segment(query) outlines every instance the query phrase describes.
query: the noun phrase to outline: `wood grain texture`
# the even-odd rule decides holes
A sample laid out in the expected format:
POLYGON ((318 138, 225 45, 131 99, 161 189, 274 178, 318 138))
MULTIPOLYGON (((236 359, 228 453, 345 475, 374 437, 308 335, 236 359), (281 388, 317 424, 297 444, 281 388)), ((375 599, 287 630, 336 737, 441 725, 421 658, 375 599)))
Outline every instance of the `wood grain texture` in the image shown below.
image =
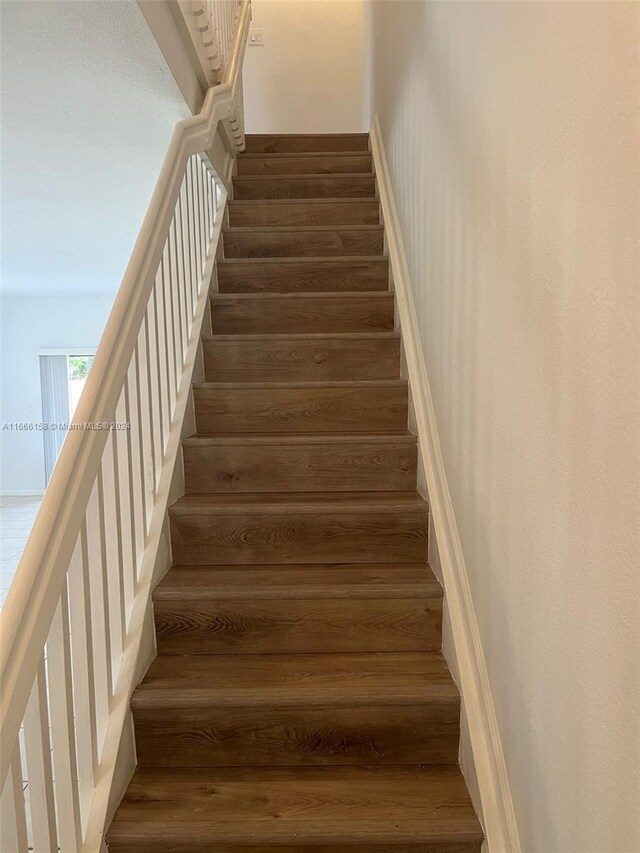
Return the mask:
POLYGON ((423 651, 438 651, 441 646, 442 599, 439 595, 434 598, 400 599, 290 599, 202 601, 155 601, 154 613, 159 652, 163 655, 236 654, 281 653, 286 656, 296 653, 423 651))
POLYGON ((134 710, 138 766, 147 767, 224 766, 287 766, 408 764, 423 763, 454 763, 457 758, 459 734, 459 710, 458 703, 439 703, 419 705, 359 705, 344 707, 334 704, 325 707, 313 705, 288 706, 167 708, 134 710))
POLYGON ((483 835, 469 799, 461 772, 455 767, 446 766, 404 767, 358 767, 211 769, 138 770, 108 834, 111 849, 122 853, 128 843, 136 853, 157 853, 159 842, 175 853, 230 851, 309 853, 346 851, 355 853, 479 853, 483 835))
POLYGON ((341 199, 297 200, 287 200, 247 201, 233 201, 228 204, 230 226, 264 226, 268 225, 285 226, 340 225, 377 225, 380 221, 379 205, 377 200, 341 199))
POLYGON ((217 442, 204 438, 183 443, 183 453, 186 490, 191 493, 222 493, 287 491, 298 492, 321 491, 408 490, 416 486, 417 452, 415 438, 409 435, 402 441, 382 437, 362 443, 356 436, 347 441, 312 438, 288 443, 286 438, 277 440, 217 442))
POLYGON ((355 134, 249 134, 245 135, 245 152, 251 154, 317 152, 345 152, 349 151, 368 152, 369 148, 368 139, 368 134, 359 133, 355 134))
POLYGON ((271 494, 257 498, 249 495, 220 496, 218 501, 214 495, 188 496, 175 504, 170 511, 173 557, 176 562, 192 565, 213 564, 267 564, 347 562, 413 562, 426 560, 428 514, 426 504, 410 497, 393 499, 381 492, 363 496, 358 493, 325 493, 321 500, 317 494, 295 497, 271 494))
POLYGON ((340 706, 365 705, 445 704, 454 707, 459 704, 459 694, 440 653, 407 652, 399 653, 391 650, 387 653, 292 654, 217 655, 159 656, 152 664, 144 680, 132 697, 132 706, 136 709, 211 707, 258 707, 274 705, 285 707, 336 705, 340 706))
POLYGON ((349 294, 343 293, 305 294, 300 293, 284 294, 233 294, 215 295, 211 298, 213 334, 303 334, 393 331, 394 321, 394 301, 393 294, 385 292, 349 294))
POLYGON ((360 198, 377 196, 374 175, 350 174, 348 175, 282 176, 265 177, 259 176, 242 177, 238 176, 233 179, 233 191, 234 199, 305 198, 360 198))
POLYGON ((372 159, 370 154, 362 152, 346 153, 331 152, 323 153, 294 153, 258 154, 246 153, 238 155, 237 162, 237 174, 241 176, 254 175, 276 175, 311 174, 372 173, 372 159))
POLYGON ((334 258, 220 259, 217 264, 219 293, 266 293, 364 291, 389 290, 388 258, 371 256, 364 258, 334 258))
POLYGON ((223 244, 225 258, 244 257, 260 258, 265 257, 366 256, 383 255, 383 228, 377 225, 341 226, 259 226, 226 228, 223 232, 223 244))
POLYGON ((362 564, 342 564, 270 566, 258 565, 232 566, 197 566, 175 565, 162 579, 153 593, 154 601, 216 601, 248 599, 255 600, 311 599, 426 598, 433 599, 442 598, 442 589, 427 563, 362 564))
POLYGON ((340 432, 405 431, 407 426, 407 387, 405 382, 392 380, 367 383, 263 383, 254 386, 213 383, 200 384, 194 388, 194 394, 197 430, 199 434, 214 434, 316 432, 340 432))
POLYGON ((182 440, 186 493, 168 511, 173 566, 152 593, 158 655, 132 698, 138 768, 109 831, 109 853, 480 853, 482 834, 458 768, 460 697, 441 655, 443 591, 427 564, 428 506, 416 492, 417 444, 407 430, 408 390, 400 375, 400 337, 394 330, 394 303, 366 134, 247 136, 247 152, 238 157, 222 257, 217 264, 218 293, 211 299, 212 333, 202 339, 205 381, 193 385, 197 434, 182 440))
POLYGON ((265 381, 347 381, 400 378, 400 336, 392 332, 368 333, 316 333, 288 335, 219 335, 202 340, 206 381, 239 382, 250 376, 254 382, 265 381))

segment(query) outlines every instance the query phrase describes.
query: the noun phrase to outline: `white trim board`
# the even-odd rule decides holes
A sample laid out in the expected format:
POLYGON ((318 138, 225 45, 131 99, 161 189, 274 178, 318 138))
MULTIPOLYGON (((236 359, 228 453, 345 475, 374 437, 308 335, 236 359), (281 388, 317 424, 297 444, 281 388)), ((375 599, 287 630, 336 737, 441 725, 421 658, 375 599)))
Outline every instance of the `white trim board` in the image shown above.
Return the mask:
POLYGON ((419 444, 419 457, 425 479, 441 568, 462 702, 467 721, 480 797, 481 816, 490 853, 520 853, 521 849, 513 804, 490 684, 458 529, 445 471, 426 366, 422 347, 408 266, 378 115, 375 114, 371 134, 371 146, 390 262, 392 285, 394 289, 419 444))

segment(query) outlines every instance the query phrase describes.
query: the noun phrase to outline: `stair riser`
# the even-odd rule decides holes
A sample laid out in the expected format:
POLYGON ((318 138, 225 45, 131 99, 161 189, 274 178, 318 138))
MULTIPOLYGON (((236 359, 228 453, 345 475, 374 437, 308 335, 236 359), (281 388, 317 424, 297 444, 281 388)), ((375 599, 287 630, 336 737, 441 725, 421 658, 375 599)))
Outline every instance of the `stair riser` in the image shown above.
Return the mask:
POLYGON ((268 178, 236 177, 233 181, 234 198, 241 200, 248 199, 293 198, 353 198, 376 197, 375 178, 371 175, 358 175, 356 176, 334 176, 282 178, 278 177, 268 178))
POLYGON ((292 563, 411 562, 427 561, 428 518, 426 512, 418 511, 377 512, 365 511, 321 512, 314 514, 271 513, 267 514, 240 513, 231 515, 210 514, 175 515, 171 517, 173 563, 188 565, 288 564, 292 563))
POLYGON ((429 763, 448 764, 458 761, 459 707, 455 703, 435 703, 431 705, 364 706, 321 708, 314 706, 278 707, 265 706, 232 708, 169 708, 134 710, 136 745, 139 767, 303 766, 388 765, 429 763))
POLYGON ((251 376, 253 381, 281 381, 285 376, 288 381, 335 381, 395 379, 400 377, 400 338, 379 337, 345 339, 341 338, 272 340, 216 340, 203 342, 203 347, 206 379, 210 381, 228 382, 245 381, 247 376, 251 376))
POLYGON ((313 388, 264 388, 198 389, 194 390, 197 430, 201 434, 275 433, 284 434, 291 432, 363 432, 402 431, 407 428, 407 389, 405 385, 344 388, 327 387, 313 388))
POLYGON ((239 156, 237 162, 237 172, 238 176, 261 175, 303 175, 372 173, 372 160, 371 155, 363 153, 346 155, 336 154, 317 154, 302 156, 297 156, 293 154, 289 156, 239 156))
POLYGON ((265 297, 254 297, 216 296, 212 301, 212 321, 214 334, 299 334, 388 332, 394 329, 394 295, 385 293, 376 296, 296 297, 283 296, 272 299, 265 297))
POLYGON ((356 262, 340 260, 327 261, 273 262, 265 264, 258 260, 247 262, 226 262, 218 264, 218 284, 220 293, 261 293, 314 292, 318 291, 329 292, 384 291, 389 289, 388 259, 372 258, 356 262))
POLYGON ((159 654, 264 654, 438 651, 441 647, 442 598, 420 599, 386 599, 266 600, 154 602, 154 610, 159 654))
POLYGON ((185 445, 183 449, 186 489, 187 493, 212 493, 227 494, 257 492, 403 491, 415 488, 416 482, 417 450, 415 444, 356 444, 322 444, 313 446, 289 445, 211 445, 203 446, 185 445))
POLYGON ((324 202, 312 201, 293 202, 289 201, 249 202, 231 202, 229 206, 229 222, 231 226, 267 226, 360 225, 379 225, 379 206, 376 200, 371 201, 328 201, 324 202))
POLYGON ((383 254, 383 233, 375 227, 371 230, 350 230, 346 228, 340 230, 279 232, 275 231, 226 231, 223 236, 224 256, 230 258, 321 257, 348 256, 374 256, 383 254))

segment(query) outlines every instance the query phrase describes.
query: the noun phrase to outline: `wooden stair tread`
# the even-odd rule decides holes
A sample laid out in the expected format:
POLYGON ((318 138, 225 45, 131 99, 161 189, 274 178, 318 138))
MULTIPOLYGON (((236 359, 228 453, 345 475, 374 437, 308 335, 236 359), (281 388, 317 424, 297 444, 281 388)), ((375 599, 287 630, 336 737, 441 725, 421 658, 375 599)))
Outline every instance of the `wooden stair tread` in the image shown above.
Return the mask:
POLYGON ((448 703, 458 706, 459 694, 440 654, 424 652, 384 653, 334 654, 159 655, 151 665, 143 681, 132 696, 132 708, 137 709, 158 707, 275 705, 285 707, 300 705, 341 706, 448 703))
POLYGON ((376 434, 356 433, 335 434, 323 433, 302 433, 264 434, 220 435, 191 435, 182 440, 183 445, 192 446, 249 445, 270 445, 297 444, 310 445, 317 444, 354 443, 360 444, 365 443, 375 444, 388 442, 414 444, 417 440, 416 436, 408 432, 381 432, 376 434))
MULTIPOLYGON (((347 255, 338 257, 315 256, 295 257, 274 257, 254 258, 248 257, 222 258, 217 261, 218 265, 223 268, 234 266, 267 265, 278 266, 283 265, 300 266, 315 265, 338 266, 343 267, 350 264, 383 264, 388 265, 388 257, 384 256, 356 255, 347 255)), ((301 199, 290 199, 297 202, 301 199)), ((260 198, 260 202, 267 201, 260 198)), ((285 200, 279 198, 280 202, 285 200)))
POLYGON ((280 152, 289 154, 307 152, 313 153, 342 152, 350 152, 369 153, 368 133, 343 133, 329 134, 306 133, 302 134, 245 134, 245 154, 255 153, 260 154, 268 154, 280 152))
POLYGON ((263 301, 267 303, 271 301, 307 300, 311 301, 322 300, 377 299, 388 300, 393 298, 393 294, 389 291, 327 291, 321 292, 268 293, 244 293, 222 294, 212 294, 210 298, 215 305, 226 303, 248 301, 263 301))
POLYGON ((296 180, 320 179, 333 178, 339 179, 348 178, 370 178, 374 176, 370 173, 358 172, 351 173, 335 173, 331 174, 321 173, 315 173, 299 174, 295 173, 289 174, 265 175, 246 175, 234 176, 234 181, 240 180, 243 181, 273 181, 275 180, 285 182, 296 180))
POLYGON ((154 601, 217 600, 313 599, 376 598, 414 598, 419 597, 442 598, 442 588, 427 564, 346 564, 342 565, 256 566, 173 566, 156 587, 153 594, 154 601))
POLYGON ((384 227, 379 224, 366 225, 368 224, 354 225, 330 225, 288 226, 265 225, 263 226, 227 226, 223 228, 223 233, 248 233, 252 234, 269 233, 283 234, 291 233, 316 234, 322 232, 351 231, 366 233, 383 233, 384 227))
POLYGON ((311 159, 315 157, 354 157, 371 156, 368 151, 343 151, 338 150, 334 151, 315 151, 293 152, 249 152, 245 151, 241 152, 237 155, 239 160, 267 159, 307 158, 311 159))
POLYGON ((344 493, 330 492, 316 493, 310 492, 296 497, 289 493, 274 493, 221 495, 211 494, 184 495, 169 508, 169 513, 174 516, 214 512, 218 514, 241 512, 255 512, 263 514, 289 512, 293 514, 357 511, 369 510, 375 512, 401 510, 426 510, 427 504, 417 492, 356 492, 344 493))
POLYGON ((376 204, 376 201, 367 196, 360 197, 353 197, 346 198, 342 197, 331 198, 327 197, 323 197, 315 199, 302 199, 298 198, 280 199, 231 199, 228 204, 233 207, 258 206, 272 206, 277 207, 281 205, 295 205, 306 206, 310 204, 319 205, 323 205, 342 204, 346 205, 371 204, 376 204))
MULTIPOLYGON (((400 340, 399 333, 391 331, 377 331, 373 332, 326 332, 302 334, 285 332, 281 333, 250 333, 202 335, 202 341, 218 343, 228 341, 241 342, 245 340, 249 342, 260 341, 299 341, 348 340, 374 340, 387 339, 400 340)), ((282 294, 268 294, 272 296, 277 296, 282 294)))
POLYGON ((195 390, 209 390, 237 388, 245 390, 253 388, 266 389, 273 389, 302 388, 306 389, 323 388, 349 389, 381 387, 395 388, 407 386, 406 380, 400 379, 379 380, 346 380, 326 381, 276 382, 272 381, 264 382, 200 382, 192 384, 195 390))
POLYGON ((369 850, 362 845, 417 843, 416 851, 424 851, 426 843, 469 842, 478 846, 470 849, 479 851, 483 833, 471 804, 460 769, 448 766, 390 766, 382 767, 254 768, 137 769, 108 834, 109 843, 142 843, 150 846, 160 842, 182 844, 181 853, 194 845, 243 844, 263 852, 271 845, 291 844, 291 851, 303 849, 302 845, 337 844, 353 845, 354 853, 369 850))

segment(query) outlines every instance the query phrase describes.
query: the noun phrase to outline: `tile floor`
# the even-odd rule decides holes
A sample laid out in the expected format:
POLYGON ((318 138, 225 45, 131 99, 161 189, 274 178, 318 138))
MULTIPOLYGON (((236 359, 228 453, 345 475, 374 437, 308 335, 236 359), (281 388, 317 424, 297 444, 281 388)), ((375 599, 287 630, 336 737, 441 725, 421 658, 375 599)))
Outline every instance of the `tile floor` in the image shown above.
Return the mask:
POLYGON ((41 496, 0 496, 0 607, 4 602, 41 502, 41 496))

